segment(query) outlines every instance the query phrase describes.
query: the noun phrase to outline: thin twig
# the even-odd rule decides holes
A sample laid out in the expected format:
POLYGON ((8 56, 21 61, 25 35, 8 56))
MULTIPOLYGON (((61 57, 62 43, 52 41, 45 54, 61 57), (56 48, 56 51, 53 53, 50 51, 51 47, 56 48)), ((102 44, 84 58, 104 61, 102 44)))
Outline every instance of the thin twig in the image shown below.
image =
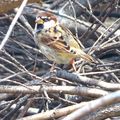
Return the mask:
POLYGON ((18 11, 11 24, 12 25, 10 25, 5 37, 2 41, 0 45, 0 50, 2 50, 2 49, 8 40, 9 37, 18 19, 22 12, 28 1, 29 0, 24 0, 21 5, 18 11))

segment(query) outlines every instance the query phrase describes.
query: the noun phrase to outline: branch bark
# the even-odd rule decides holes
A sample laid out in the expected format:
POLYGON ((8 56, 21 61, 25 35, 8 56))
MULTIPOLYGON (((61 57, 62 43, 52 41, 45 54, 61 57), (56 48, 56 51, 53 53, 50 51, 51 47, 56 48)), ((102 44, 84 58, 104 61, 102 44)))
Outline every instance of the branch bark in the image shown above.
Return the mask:
POLYGON ((95 88, 82 87, 72 86, 25 86, 27 87, 23 86, 8 86, 0 85, 0 93, 10 93, 17 94, 15 93, 19 94, 17 93, 30 94, 37 94, 44 93, 45 90, 48 93, 60 93, 67 94, 76 95, 93 97, 94 98, 103 96, 108 94, 109 92, 95 88))

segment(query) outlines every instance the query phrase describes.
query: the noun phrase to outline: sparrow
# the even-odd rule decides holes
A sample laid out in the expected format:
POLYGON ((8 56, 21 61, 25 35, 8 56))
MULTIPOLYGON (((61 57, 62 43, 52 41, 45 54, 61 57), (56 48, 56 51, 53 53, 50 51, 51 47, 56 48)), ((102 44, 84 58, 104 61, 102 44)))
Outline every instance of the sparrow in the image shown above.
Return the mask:
POLYGON ((77 58, 81 58, 86 61, 90 62, 94 62, 94 61, 93 57, 85 53, 81 48, 78 42, 77 43, 77 39, 68 28, 63 25, 60 24, 60 22, 58 22, 57 18, 54 14, 47 12, 41 12, 36 18, 35 22, 34 37, 35 42, 38 46, 42 54, 43 54, 50 60, 58 64, 72 64, 72 65, 75 70, 74 60, 77 58))

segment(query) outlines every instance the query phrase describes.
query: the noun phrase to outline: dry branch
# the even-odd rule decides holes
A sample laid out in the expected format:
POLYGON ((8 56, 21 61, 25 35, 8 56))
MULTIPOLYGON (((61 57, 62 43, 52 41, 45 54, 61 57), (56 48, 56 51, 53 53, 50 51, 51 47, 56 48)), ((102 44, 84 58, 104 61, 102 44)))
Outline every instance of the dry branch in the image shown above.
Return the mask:
POLYGON ((120 84, 118 83, 110 83, 100 80, 97 79, 84 76, 79 75, 81 74, 75 73, 69 73, 66 71, 57 71, 56 74, 56 76, 66 79, 67 79, 73 82, 82 83, 91 85, 98 86, 106 90, 115 91, 116 90, 120 90, 120 84))
POLYGON ((86 116, 88 114, 92 111, 93 112, 97 109, 101 107, 106 107, 104 106, 110 105, 115 103, 120 102, 120 91, 116 91, 118 92, 114 92, 98 99, 94 100, 90 102, 86 105, 72 113, 63 119, 61 120, 71 120, 82 119, 82 117, 86 116))
POLYGON ((88 115, 89 116, 82 117, 84 118, 80 120, 101 120, 113 117, 117 117, 118 116, 119 118, 120 114, 120 103, 116 103, 118 104, 113 104, 107 107, 102 108, 93 113, 88 115))
POLYGON ((81 103, 83 104, 79 103, 81 104, 74 105, 60 109, 55 110, 51 110, 43 113, 38 113, 38 114, 26 117, 24 117, 16 120, 48 120, 49 119, 61 117, 66 115, 81 107, 85 105, 87 103, 81 103))
POLYGON ((74 86, 76 87, 72 86, 25 86, 27 87, 23 86, 25 87, 21 86, 2 86, 1 84, 0 89, 0 93, 12 93, 16 94, 20 93, 27 94, 39 94, 44 93, 45 90, 48 93, 60 93, 67 94, 76 95, 85 96, 94 97, 98 97, 103 96, 109 93, 109 92, 95 88, 82 87, 74 86))
MULTIPOLYGON (((43 120, 46 119, 55 119, 59 117, 64 117, 72 112, 77 109, 84 110, 79 114, 82 116, 81 119, 88 116, 90 120, 95 116, 95 120, 99 119, 99 118, 103 119, 109 117, 114 117, 119 115, 119 108, 120 107, 116 108, 113 103, 120 100, 119 98, 120 96, 105 98, 109 96, 102 97, 103 96, 113 92, 120 89, 120 56, 120 39, 119 37, 120 33, 119 26, 120 28, 119 21, 120 19, 114 20, 112 24, 108 26, 105 22, 109 22, 109 14, 114 11, 119 14, 119 5, 118 0, 74 0, 76 1, 70 0, 69 1, 63 0, 46 0, 41 8, 38 4, 31 4, 26 7, 23 12, 23 16, 19 16, 19 21, 14 21, 13 17, 20 11, 12 11, 8 14, 3 14, 0 18, 0 41, 2 41, 5 36, 8 36, 2 47, 4 47, 0 52, 0 94, 1 92, 0 112, 2 115, 1 119, 15 119, 26 120, 30 119, 34 120, 39 119, 43 120), (56 66, 54 71, 50 72, 49 70, 52 65, 48 60, 44 59, 43 55, 39 51, 34 42, 32 33, 34 25, 35 17, 39 11, 48 11, 52 13, 57 15, 60 24, 64 24, 66 27, 71 28, 72 33, 79 37, 80 42, 86 47, 90 47, 84 50, 94 56, 97 62, 96 64, 92 64, 84 62, 80 60, 76 61, 76 67, 78 70, 77 72, 73 72, 70 66, 56 66), (12 32, 8 29, 12 22, 15 24, 12 27, 12 32), (112 104, 108 107, 109 112, 105 109, 107 104, 112 104), (93 14, 96 9, 99 13, 99 15, 93 14), (30 112, 30 108, 34 108, 35 111, 30 112), (31 116, 25 117, 26 115, 30 115, 32 114, 37 114, 31 116), (109 57, 109 51, 113 54, 109 57), (6 35, 7 31, 11 34, 6 35), (16 97, 20 100, 15 101, 16 97), (101 112, 105 112, 109 114, 108 115, 101 112), (75 27, 75 23, 78 22, 75 27), (93 111, 95 111, 95 115, 94 115, 93 111), (102 98, 97 99, 98 97, 102 98), (72 105, 69 107, 67 106, 72 105), (100 107, 103 106, 104 108, 100 107)), ((4 7, 6 11, 10 10, 14 8, 19 7, 23 0, 0 0, 0 11, 2 7, 4 7), (3 6, 6 5, 7 3, 7 7, 3 6)), ((28 3, 37 2, 39 0, 28 0, 28 3)))
POLYGON ((23 0, 23 1, 18 11, 11 24, 5 37, 3 40, 0 45, 0 52, 2 48, 3 48, 9 37, 17 21, 22 12, 28 1, 29 0, 23 0))

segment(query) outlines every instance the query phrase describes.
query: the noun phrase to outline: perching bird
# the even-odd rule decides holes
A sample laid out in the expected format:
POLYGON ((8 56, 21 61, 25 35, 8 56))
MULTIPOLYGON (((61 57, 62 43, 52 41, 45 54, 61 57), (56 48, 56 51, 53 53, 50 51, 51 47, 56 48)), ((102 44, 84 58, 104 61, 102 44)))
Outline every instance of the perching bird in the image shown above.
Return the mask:
POLYGON ((50 60, 58 64, 72 64, 74 69, 74 59, 78 58, 82 58, 82 59, 87 61, 90 62, 94 62, 94 59, 89 55, 84 52, 79 45, 77 41, 77 38, 73 35, 69 29, 59 23, 56 16, 53 14, 46 12, 41 12, 36 18, 36 22, 34 32, 35 41, 38 46, 39 47, 41 52, 50 60))

